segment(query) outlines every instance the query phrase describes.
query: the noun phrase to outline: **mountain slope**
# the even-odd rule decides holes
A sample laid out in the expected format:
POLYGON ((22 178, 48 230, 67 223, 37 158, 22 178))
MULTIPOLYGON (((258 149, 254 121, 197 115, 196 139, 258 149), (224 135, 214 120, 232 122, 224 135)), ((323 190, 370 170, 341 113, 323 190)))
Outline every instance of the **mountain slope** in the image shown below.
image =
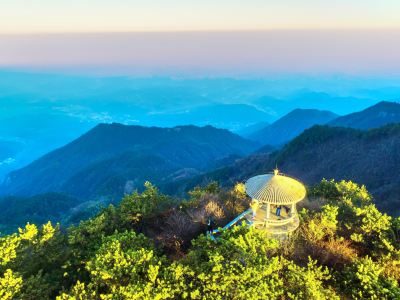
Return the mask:
POLYGON ((388 125, 381 128, 364 131, 346 128, 323 126, 315 126, 307 130, 280 150, 272 153, 267 151, 251 155, 238 161, 229 167, 221 168, 211 172, 164 188, 171 193, 174 187, 178 192, 182 192, 200 184, 204 184, 213 180, 217 180, 227 186, 232 185, 239 181, 243 181, 254 175, 270 172, 277 165, 281 171, 298 178, 308 184, 314 184, 325 178, 345 179, 355 181, 366 185, 368 189, 376 197, 378 206, 391 214, 400 215, 400 178, 397 173, 400 168, 400 125, 388 125))
POLYGON ((78 197, 93 197, 105 195, 121 195, 126 189, 130 190, 142 186, 145 180, 162 181, 164 177, 186 168, 194 168, 193 173, 198 173, 206 170, 213 166, 215 161, 233 155, 245 155, 256 149, 256 144, 246 140, 226 130, 218 129, 208 126, 203 127, 183 126, 168 128, 129 126, 114 123, 112 124, 100 124, 76 140, 44 156, 22 169, 10 173, 1 188, 2 194, 22 195, 26 196, 49 192, 65 192, 78 197))
POLYGON ((331 112, 312 109, 295 109, 272 124, 250 135, 249 138, 255 141, 257 141, 265 145, 271 145, 278 146, 284 144, 298 135, 306 129, 318 124, 324 124, 336 118, 338 116, 331 112))
POLYGON ((377 128, 384 125, 392 123, 400 123, 400 104, 393 102, 382 101, 377 104, 359 112, 354 113, 339 117, 329 122, 329 125, 334 126, 348 127, 353 128, 364 129, 377 128))

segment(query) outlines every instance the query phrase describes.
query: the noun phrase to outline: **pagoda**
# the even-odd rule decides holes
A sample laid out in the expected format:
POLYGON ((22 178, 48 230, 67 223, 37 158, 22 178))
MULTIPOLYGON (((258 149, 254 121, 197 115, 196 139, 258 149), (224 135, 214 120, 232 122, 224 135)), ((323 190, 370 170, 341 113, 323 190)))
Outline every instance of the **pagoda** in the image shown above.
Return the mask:
POLYGON ((276 168, 273 173, 265 174, 252 177, 246 181, 245 186, 247 195, 258 202, 258 208, 255 215, 249 214, 244 215, 247 221, 257 228, 264 229, 272 234, 286 234, 291 232, 298 228, 299 224, 299 218, 297 213, 296 204, 305 198, 306 194, 306 187, 296 179, 283 175, 276 168))

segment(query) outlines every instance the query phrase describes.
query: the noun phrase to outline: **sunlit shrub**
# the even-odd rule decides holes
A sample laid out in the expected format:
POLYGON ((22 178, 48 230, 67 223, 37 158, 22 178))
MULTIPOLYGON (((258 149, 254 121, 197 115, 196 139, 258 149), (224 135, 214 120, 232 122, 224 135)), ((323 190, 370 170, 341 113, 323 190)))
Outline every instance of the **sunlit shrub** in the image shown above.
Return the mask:
POLYGON ((369 257, 365 257, 356 261, 345 269, 342 284, 344 289, 355 299, 400 299, 400 289, 397 281, 391 278, 387 278, 382 275, 384 268, 380 265, 374 262, 369 257))

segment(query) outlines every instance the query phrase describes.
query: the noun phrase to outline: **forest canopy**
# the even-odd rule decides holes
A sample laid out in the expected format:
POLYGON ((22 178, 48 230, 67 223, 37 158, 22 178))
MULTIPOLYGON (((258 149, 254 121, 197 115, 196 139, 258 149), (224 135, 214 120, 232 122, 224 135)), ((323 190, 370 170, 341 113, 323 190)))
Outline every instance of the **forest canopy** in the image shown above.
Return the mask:
POLYGON ((379 212, 366 188, 350 181, 324 180, 309 190, 309 197, 299 210, 301 222, 299 229, 285 239, 277 239, 262 230, 241 226, 224 231, 217 240, 212 240, 204 234, 206 230, 205 220, 211 218, 221 227, 249 207, 249 202, 240 183, 231 190, 222 190, 216 182, 202 188, 198 187, 191 191, 188 200, 177 199, 161 194, 155 186, 147 182, 144 192, 125 196, 118 205, 111 205, 103 209, 95 216, 69 228, 64 228, 50 222, 42 225, 27 224, 17 232, 0 238, 0 299, 172 299, 400 299, 400 218, 394 218, 379 212))

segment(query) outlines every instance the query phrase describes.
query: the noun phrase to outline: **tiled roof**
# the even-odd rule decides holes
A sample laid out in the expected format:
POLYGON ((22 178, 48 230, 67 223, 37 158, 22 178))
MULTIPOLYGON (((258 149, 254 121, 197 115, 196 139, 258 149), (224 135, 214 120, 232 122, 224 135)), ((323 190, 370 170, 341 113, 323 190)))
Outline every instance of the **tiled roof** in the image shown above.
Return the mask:
POLYGON ((272 174, 258 175, 247 180, 245 184, 246 192, 251 198, 256 199, 261 203, 267 203, 281 205, 290 204, 298 202, 305 198, 306 194, 306 188, 302 183, 290 177, 280 174, 276 171, 272 174))

